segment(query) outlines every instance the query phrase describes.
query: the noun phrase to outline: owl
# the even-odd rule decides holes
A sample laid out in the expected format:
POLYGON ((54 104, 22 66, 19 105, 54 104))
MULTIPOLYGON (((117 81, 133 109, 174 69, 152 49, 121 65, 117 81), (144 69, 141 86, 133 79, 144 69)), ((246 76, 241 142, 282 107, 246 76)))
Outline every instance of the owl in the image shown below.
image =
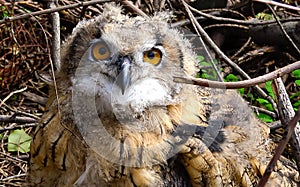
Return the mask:
MULTIPOLYGON (((174 82, 173 76, 195 76, 198 71, 196 58, 191 45, 181 32, 168 25, 168 14, 162 13, 151 18, 137 17, 129 17, 122 14, 122 8, 114 4, 105 4, 101 15, 90 20, 80 22, 63 45, 62 52, 61 67, 56 73, 56 88, 52 88, 46 110, 33 137, 28 182, 29 186, 253 186, 259 181, 270 158, 275 145, 268 137, 268 129, 254 117, 246 103, 233 91, 206 88, 174 82)), ((269 181, 268 186, 296 186, 299 181, 299 176, 293 163, 282 157, 269 181)))

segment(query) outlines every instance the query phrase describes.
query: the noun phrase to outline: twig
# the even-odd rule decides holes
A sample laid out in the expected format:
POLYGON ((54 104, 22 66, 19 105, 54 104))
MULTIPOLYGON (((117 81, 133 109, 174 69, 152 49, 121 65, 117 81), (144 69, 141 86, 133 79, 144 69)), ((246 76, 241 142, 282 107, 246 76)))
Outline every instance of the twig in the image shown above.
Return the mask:
MULTIPOLYGON (((241 20, 229 18, 219 17, 212 15, 196 9, 190 6, 189 5, 190 10, 197 13, 197 14, 201 15, 201 17, 197 17, 197 19, 203 19, 203 17, 214 20, 219 21, 234 23, 242 25, 264 25, 276 23, 276 21, 275 20, 271 20, 263 21, 255 19, 245 20, 241 20)), ((284 22, 297 21, 300 19, 299 17, 294 17, 296 18, 289 18, 281 20, 282 24, 284 22)))
POLYGON ((258 187, 264 187, 267 182, 269 177, 275 166, 277 161, 284 150, 288 142, 291 137, 297 124, 300 119, 300 108, 299 106, 298 111, 294 117, 289 123, 287 128, 285 132, 285 135, 279 143, 275 151, 275 153, 268 165, 262 177, 257 186, 258 187))
MULTIPOLYGON (((276 92, 274 92, 276 95, 277 100, 278 98, 278 109, 281 122, 285 127, 291 119, 295 116, 295 112, 286 90, 283 82, 281 78, 277 78, 275 81, 275 87, 276 92)), ((294 155, 296 159, 296 163, 299 171, 300 171, 300 144, 299 146, 300 140, 300 127, 298 124, 294 129, 293 133, 292 134, 292 146, 294 149, 295 154, 294 155)))
POLYGON ((11 92, 8 96, 4 98, 0 104, 0 107, 12 96, 17 93, 19 93, 24 91, 28 88, 26 87, 22 88, 22 89, 11 92))
MULTIPOLYGON (((194 9, 188 5, 184 0, 181 0, 185 7, 185 8, 192 20, 194 20, 195 24, 201 35, 204 39, 210 46, 220 58, 222 58, 226 63, 232 67, 239 73, 244 77, 247 79, 251 79, 251 77, 247 74, 236 64, 227 57, 212 40, 208 35, 203 29, 197 21, 195 21, 195 18, 191 12, 190 9, 194 9)), ((277 109, 276 104, 271 97, 266 94, 260 87, 256 86, 254 86, 254 88, 262 97, 267 99, 271 103, 273 107, 275 112, 278 113, 277 109)), ((194 10, 197 12, 198 12, 198 10, 194 10)))
POLYGON ((274 130, 280 128, 282 128, 284 126, 282 125, 280 120, 276 121, 273 122, 269 123, 268 122, 268 127, 269 125, 270 130, 274 130))
POLYGON ((24 128, 35 127, 39 125, 36 123, 30 123, 32 124, 27 124, 14 126, 10 127, 5 127, 0 129, 0 133, 4 133, 3 132, 17 129, 24 128))
POLYGON ((192 22, 192 24, 194 27, 200 41, 202 43, 205 50, 208 56, 212 66, 217 74, 218 80, 222 81, 223 83, 223 78, 220 73, 218 69, 213 61, 212 57, 206 46, 203 41, 202 38, 203 37, 205 41, 209 43, 211 45, 216 45, 212 40, 207 34, 197 21, 194 16, 189 9, 189 8, 186 3, 182 0, 182 1, 184 4, 186 10, 192 22))
POLYGON ((52 9, 45 9, 45 10, 28 13, 17 16, 11 17, 5 17, 4 19, 0 20, 0 24, 7 22, 11 22, 17 20, 27 18, 33 16, 35 16, 43 14, 47 14, 60 11, 63 10, 74 8, 82 6, 86 6, 95 4, 99 3, 103 3, 113 1, 111 0, 91 0, 91 1, 76 3, 64 6, 62 6, 52 9))
POLYGON ((300 8, 293 6, 289 5, 274 1, 270 0, 254 0, 252 1, 259 2, 263 3, 277 6, 289 9, 291 10, 300 11, 300 8))
POLYGON ((233 59, 238 55, 244 50, 245 50, 246 47, 250 44, 252 40, 251 41, 251 37, 248 38, 248 39, 239 50, 235 52, 236 53, 232 55, 231 58, 232 59, 233 59))
MULTIPOLYGON (((51 54, 50 50, 49 50, 48 51, 48 55, 50 63, 51 71, 53 80, 53 84, 55 91, 56 98, 58 110, 58 114, 60 115, 60 110, 59 106, 60 106, 59 102, 58 93, 56 81, 54 70, 54 66, 52 61, 51 54)), ((42 29, 45 37, 46 39, 46 45, 48 49, 49 49, 49 44, 47 38, 45 31, 41 23, 34 17, 32 18, 36 19, 37 22, 42 29)), ((60 62, 60 59, 59 60, 60 62)))
POLYGON ((27 91, 28 92, 23 92, 22 95, 25 96, 26 99, 30 100, 42 105, 45 105, 48 99, 48 98, 41 96, 31 92, 27 91))
POLYGON ((22 117, 11 115, 13 116, 4 115, 0 115, 0 122, 13 123, 33 123, 37 122, 37 119, 34 119, 30 117, 22 117))
POLYGON ((278 24, 280 28, 284 35, 291 44, 293 48, 297 51, 298 55, 300 55, 300 51, 296 44, 293 41, 286 31, 281 23, 281 22, 278 18, 276 13, 272 7, 268 4, 267 5, 268 7, 271 11, 273 15, 273 16, 278 24))
POLYGON ((276 118, 277 117, 275 113, 266 109, 255 106, 251 106, 251 107, 254 111, 258 111, 255 113, 261 112, 271 116, 271 117, 276 118))
POLYGON ((19 174, 17 175, 10 176, 8 177, 1 180, 3 181, 7 181, 12 179, 26 176, 28 174, 19 174))
MULTIPOLYGON (((52 54, 53 62, 56 68, 59 70, 61 66, 60 59, 61 59, 60 54, 60 19, 59 14, 58 12, 54 12, 52 13, 51 14, 52 27, 53 31, 52 46, 53 53, 52 54)), ((56 8, 56 6, 54 2, 54 0, 50 0, 49 3, 49 8, 56 8)))
POLYGON ((173 77, 174 82, 183 83, 197 85, 208 87, 219 88, 233 89, 242 88, 253 86, 282 76, 285 74, 289 73, 294 70, 300 68, 300 61, 298 61, 293 63, 269 73, 252 79, 235 82, 224 82, 214 81, 206 79, 190 77, 173 77))
POLYGON ((125 0, 123 1, 122 2, 122 3, 129 7, 133 10, 138 14, 143 17, 150 17, 140 9, 134 5, 131 1, 125 0))
POLYGON ((6 153, 0 151, 0 154, 7 158, 11 159, 11 161, 16 162, 27 163, 27 162, 17 157, 11 156, 10 154, 6 154, 6 153))
POLYGON ((222 27, 227 27, 236 28, 243 29, 248 31, 249 29, 249 27, 241 25, 235 24, 212 24, 214 25, 210 25, 203 28, 206 29, 208 29, 222 27))

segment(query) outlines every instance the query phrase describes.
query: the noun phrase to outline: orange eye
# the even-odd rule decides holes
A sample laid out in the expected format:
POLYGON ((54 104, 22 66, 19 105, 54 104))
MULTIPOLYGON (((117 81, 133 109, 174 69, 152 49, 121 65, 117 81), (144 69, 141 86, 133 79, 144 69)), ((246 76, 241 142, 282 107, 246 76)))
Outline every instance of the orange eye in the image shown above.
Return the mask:
POLYGON ((147 62, 156 66, 157 65, 161 62, 162 57, 162 53, 159 49, 153 48, 151 50, 147 51, 144 52, 143 57, 143 61, 146 62, 147 62))
POLYGON ((94 44, 93 43, 92 50, 92 55, 95 60, 104 60, 108 59, 111 55, 111 53, 109 48, 106 43, 102 42, 98 42, 94 44))

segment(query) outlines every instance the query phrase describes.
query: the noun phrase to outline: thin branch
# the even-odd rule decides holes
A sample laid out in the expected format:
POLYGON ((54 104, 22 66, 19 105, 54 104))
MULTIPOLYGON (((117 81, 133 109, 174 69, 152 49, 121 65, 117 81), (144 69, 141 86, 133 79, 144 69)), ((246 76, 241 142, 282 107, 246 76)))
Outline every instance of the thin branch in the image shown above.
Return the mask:
MULTIPOLYGON (((267 20, 263 21, 255 19, 243 20, 241 20, 229 18, 220 17, 209 14, 194 8, 190 6, 189 5, 190 10, 197 13, 197 14, 201 15, 201 17, 197 17, 197 21, 199 19, 203 19, 203 17, 205 18, 214 20, 219 21, 234 23, 242 25, 264 25, 276 23, 276 20, 267 20)), ((282 19, 281 22, 299 21, 300 18, 299 17, 296 17, 292 18, 282 19)), ((182 23, 189 23, 189 21, 185 21, 182 23)), ((182 24, 181 22, 180 24, 182 24)))
POLYGON ((15 175, 7 177, 1 180, 3 181, 7 181, 17 178, 24 177, 28 174, 17 174, 19 175, 15 175))
POLYGON ((91 1, 76 3, 68 5, 62 6, 55 8, 47 9, 40 11, 32 12, 24 14, 18 16, 10 17, 5 17, 4 19, 0 20, 0 24, 8 22, 16 21, 17 20, 31 17, 32 16, 37 16, 43 14, 47 14, 60 11, 63 10, 80 7, 82 6, 86 6, 95 4, 100 3, 110 2, 113 0, 91 0, 91 1))
POLYGON ((284 150, 286 146, 294 131, 294 129, 298 123, 298 122, 300 119, 300 108, 298 108, 298 111, 294 117, 289 123, 287 128, 285 132, 285 135, 279 143, 275 151, 275 153, 268 165, 262 177, 257 186, 258 187, 264 187, 267 182, 269 177, 273 170, 275 166, 277 161, 284 150))
POLYGON ((257 113, 261 112, 271 116, 271 117, 276 118, 277 117, 275 113, 266 109, 255 106, 251 106, 252 109, 257 113))
MULTIPOLYGON (((222 59, 229 65, 232 67, 239 73, 244 77, 247 79, 251 79, 251 77, 247 74, 235 63, 228 58, 219 48, 212 40, 200 25, 195 19, 194 15, 192 14, 190 9, 193 9, 193 8, 188 5, 184 0, 181 0, 181 1, 185 7, 186 10, 192 20, 195 24, 200 33, 203 38, 210 46, 218 56, 222 59)), ((262 97, 267 99, 272 105, 276 113, 278 113, 277 109, 276 104, 272 98, 268 95, 259 87, 258 86, 254 86, 254 88, 262 97)), ((194 9, 196 12, 198 12, 198 10, 194 9)))
POLYGON ((252 1, 259 2, 263 3, 277 6, 289 9, 291 10, 300 11, 300 8, 298 7, 293 6, 286 4, 278 2, 271 0, 254 0, 252 1))
POLYGON ((122 3, 129 7, 133 10, 138 14, 143 17, 150 17, 140 9, 134 5, 131 1, 125 0, 123 1, 122 2, 122 3))
POLYGON ((182 0, 182 1, 184 4, 186 10, 192 23, 193 27, 194 27, 200 41, 202 43, 205 50, 209 58, 211 64, 213 68, 217 74, 218 80, 219 80, 223 82, 223 78, 220 73, 218 69, 213 61, 213 59, 204 42, 202 38, 203 37, 205 41, 209 43, 211 47, 211 45, 215 45, 215 44, 212 40, 206 33, 204 30, 197 21, 196 19, 185 2, 182 0))
POLYGON ((300 51, 296 44, 293 41, 286 31, 281 23, 281 22, 278 18, 276 13, 273 8, 269 5, 267 5, 268 7, 271 11, 275 19, 284 35, 291 44, 293 48, 297 51, 298 55, 300 55, 300 51))
MULTIPOLYGON (((61 66, 60 59, 61 59, 60 52, 60 17, 58 12, 53 12, 52 14, 51 12, 51 17, 53 33, 52 44, 53 42, 52 48, 53 54, 52 52, 53 63, 54 63, 56 68, 59 70, 61 66)), ((49 3, 49 8, 56 8, 56 6, 54 2, 54 0, 50 0, 49 3)))
POLYGON ((34 119, 30 117, 22 117, 11 115, 13 116, 4 115, 0 115, 0 122, 11 123, 33 123, 37 122, 37 119, 34 119))
POLYGON ((269 130, 275 130, 279 128, 283 128, 283 125, 282 125, 280 120, 276 121, 273 122, 269 123, 268 124, 269 128, 271 129, 269 130))
POLYGON ((11 97, 15 94, 18 93, 25 91, 27 88, 28 87, 26 87, 22 88, 22 89, 11 92, 8 96, 4 98, 0 104, 0 107, 11 97))
POLYGON ((173 77, 174 82, 190 84, 204 86, 206 87, 219 88, 233 89, 244 88, 257 85, 258 84, 263 83, 268 81, 282 76, 285 74, 289 73, 294 70, 300 68, 300 61, 298 61, 293 63, 269 73, 252 79, 235 82, 224 82, 214 81, 206 79, 190 77, 173 77))
MULTIPOLYGON (((289 121, 295 116, 295 112, 294 110, 288 94, 285 88, 285 86, 281 78, 277 78, 274 82, 276 92, 275 90, 274 92, 276 95, 278 105, 278 109, 280 118, 282 124, 286 127, 289 121)), ((299 171, 300 169, 300 144, 299 146, 300 140, 300 128, 298 124, 294 129, 292 135, 292 146, 294 149, 294 155, 296 159, 296 163, 299 171)))
POLYGON ((204 30, 213 28, 226 27, 237 28, 247 30, 249 30, 249 27, 241 25, 235 24, 212 24, 214 25, 210 25, 203 28, 206 29, 204 30))
POLYGON ((17 129, 26 128, 39 126, 38 125, 37 123, 30 123, 32 124, 27 124, 14 126, 10 127, 5 127, 0 129, 0 133, 4 133, 3 132, 17 129))
POLYGON ((17 157, 13 156, 9 155, 11 154, 7 154, 5 153, 0 151, 0 154, 4 156, 5 158, 9 158, 11 161, 16 162, 27 163, 27 162, 17 157))
POLYGON ((236 53, 232 55, 231 58, 232 59, 233 59, 243 51, 244 51, 247 46, 249 46, 249 44, 250 44, 252 40, 251 41, 251 37, 248 38, 248 39, 239 50, 235 52, 236 53))

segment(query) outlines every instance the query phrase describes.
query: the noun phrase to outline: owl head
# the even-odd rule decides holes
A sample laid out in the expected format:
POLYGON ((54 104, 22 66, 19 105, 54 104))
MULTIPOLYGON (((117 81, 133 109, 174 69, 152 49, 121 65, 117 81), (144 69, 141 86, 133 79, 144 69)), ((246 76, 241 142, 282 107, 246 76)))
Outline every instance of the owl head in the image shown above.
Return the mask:
POLYGON ((96 95, 101 105, 97 107, 102 116, 112 114, 108 109, 121 118, 134 118, 146 109, 155 106, 165 106, 170 104, 176 102, 176 98, 183 86, 172 81, 174 76, 194 75, 196 71, 195 59, 190 44, 178 30, 170 28, 167 22, 168 16, 163 14, 150 18, 137 17, 131 18, 125 15, 121 14, 121 7, 110 4, 106 4, 102 15, 90 20, 80 22, 71 36, 64 44, 63 53, 62 63, 62 67, 57 79, 61 78, 68 81, 58 81, 78 90, 86 95, 96 95))

